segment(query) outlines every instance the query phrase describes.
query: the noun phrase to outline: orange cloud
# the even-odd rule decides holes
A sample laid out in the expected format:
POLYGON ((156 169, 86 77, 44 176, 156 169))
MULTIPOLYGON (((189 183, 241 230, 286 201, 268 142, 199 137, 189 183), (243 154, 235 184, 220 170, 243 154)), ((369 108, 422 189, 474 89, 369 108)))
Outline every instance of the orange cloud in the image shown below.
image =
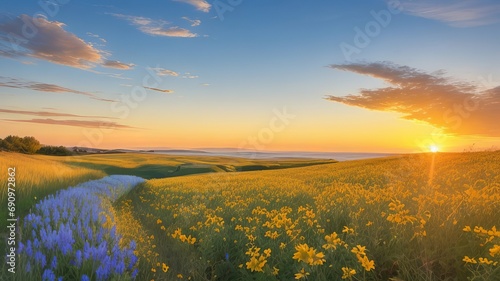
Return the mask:
POLYGON ((144 87, 144 88, 160 92, 167 93, 171 93, 175 92, 173 90, 163 89, 156 88, 150 87, 144 87))
POLYGON ((61 125, 79 127, 91 128, 114 129, 136 129, 135 127, 119 124, 115 122, 92 121, 78 120, 64 120, 42 119, 18 120, 12 119, 3 119, 1 120, 13 122, 32 123, 40 124, 57 125, 61 125))
POLYGON ((154 20, 149 18, 136 16, 127 15, 119 14, 110 14, 118 18, 123 19, 135 26, 141 31, 146 34, 154 36, 177 37, 181 37, 188 38, 197 37, 198 35, 192 32, 187 29, 176 26, 167 26, 171 24, 167 21, 161 20, 154 20))
POLYGON ((178 73, 174 71, 157 67, 158 68, 152 68, 150 69, 154 70, 157 75, 162 76, 179 76, 179 73, 178 73))
POLYGON ((117 119, 113 117, 98 116, 94 116, 80 115, 65 113, 58 112, 40 111, 31 111, 19 110, 1 109, 0 107, 0 113, 14 114, 25 115, 35 116, 50 117, 68 117, 89 118, 98 118, 113 119, 117 119))
MULTIPOLYGON (((43 17, 33 18, 27 15, 23 14, 11 20, 0 24, 0 43, 0 47, 0 55, 10 57, 25 56, 32 57, 71 67, 86 69, 92 68, 97 65, 101 65, 104 60, 103 52, 95 48, 90 44, 64 29, 64 23, 54 21, 50 21, 43 17)), ((113 65, 105 62, 103 66, 113 67, 113 65)), ((114 68, 126 69, 122 67, 116 67, 114 68)))
POLYGON ((181 2, 189 4, 193 6, 198 10, 205 12, 209 12, 211 7, 211 4, 204 0, 175 0, 173 1, 181 2))
POLYGON ((495 137, 500 137, 500 127, 497 122, 500 118, 500 86, 484 91, 480 91, 478 86, 465 82, 459 82, 444 76, 444 70, 433 73, 428 73, 406 66, 402 66, 386 62, 378 63, 356 63, 340 65, 330 65, 334 69, 348 71, 381 79, 390 84, 390 87, 375 89, 361 89, 358 94, 341 97, 331 95, 326 97, 327 100, 373 110, 397 112, 403 114, 403 119, 422 121, 442 129, 448 133, 462 135, 481 135, 495 137))
POLYGON ((128 70, 133 68, 134 66, 134 64, 128 64, 117 61, 111 60, 106 60, 102 65, 105 67, 119 69, 128 70))
POLYGON ((102 98, 94 94, 86 92, 76 90, 68 88, 53 84, 41 83, 35 82, 0 76, 0 87, 6 87, 18 89, 27 89, 44 92, 57 93, 69 93, 86 96, 92 99, 108 102, 115 102, 115 100, 108 99, 102 98))

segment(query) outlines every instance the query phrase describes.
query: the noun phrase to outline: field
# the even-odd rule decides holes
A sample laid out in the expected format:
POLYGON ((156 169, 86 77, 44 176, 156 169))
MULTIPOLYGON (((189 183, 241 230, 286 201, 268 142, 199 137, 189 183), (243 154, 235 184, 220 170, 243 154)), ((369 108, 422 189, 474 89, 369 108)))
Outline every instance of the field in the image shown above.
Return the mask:
MULTIPOLYGON (((104 226, 118 233, 117 243, 122 250, 133 249, 138 261, 125 274, 115 276, 115 280, 127 280, 136 275, 137 280, 418 280, 500 280, 500 223, 500 152, 473 152, 405 155, 376 159, 342 162, 311 160, 248 160, 223 157, 171 156, 136 154, 96 155, 80 157, 29 157, 2 153, 2 169, 14 164, 31 172, 18 175, 18 181, 31 182, 31 188, 18 193, 18 198, 30 198, 32 204, 42 196, 89 179, 112 174, 128 174, 148 179, 106 204, 107 212, 112 213, 113 225, 104 226), (66 176, 58 177, 50 172, 67 168, 66 176), (51 169, 48 163, 55 165, 61 169, 51 169)), ((58 268, 56 272, 67 279, 67 272, 58 268)), ((30 280, 41 280, 40 276, 33 275, 30 280)), ((78 244, 67 255, 74 255, 78 244)), ((96 274, 91 280, 99 280, 96 274)), ((2 174, 1 183, 6 183, 2 174)))

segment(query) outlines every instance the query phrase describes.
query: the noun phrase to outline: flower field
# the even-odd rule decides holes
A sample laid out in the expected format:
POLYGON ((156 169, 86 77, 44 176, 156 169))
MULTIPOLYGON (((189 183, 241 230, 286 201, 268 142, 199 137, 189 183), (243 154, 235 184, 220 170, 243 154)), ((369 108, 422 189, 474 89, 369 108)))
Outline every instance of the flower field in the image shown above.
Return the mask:
POLYGON ((117 202, 117 229, 124 234, 123 241, 137 241, 138 267, 138 280, 421 280, 500 280, 500 197, 500 152, 446 153, 411 155, 279 170, 238 173, 220 173, 151 180, 133 190, 117 202))
POLYGON ((112 204, 115 200, 143 181, 142 178, 131 176, 110 176, 99 180, 90 181, 68 189, 62 190, 41 200, 23 220, 20 232, 22 237, 18 251, 19 261, 19 269, 15 276, 16 280, 130 280, 137 274, 136 264, 137 258, 134 253, 135 245, 133 241, 126 245, 120 244, 121 236, 116 230, 114 211, 112 204))

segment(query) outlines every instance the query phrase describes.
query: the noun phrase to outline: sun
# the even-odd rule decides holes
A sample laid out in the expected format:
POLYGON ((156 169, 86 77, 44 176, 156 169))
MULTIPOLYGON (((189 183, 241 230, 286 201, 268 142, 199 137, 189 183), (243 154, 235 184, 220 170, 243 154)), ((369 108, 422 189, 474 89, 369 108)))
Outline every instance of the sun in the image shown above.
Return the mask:
POLYGON ((439 150, 438 146, 435 145, 431 145, 429 148, 432 153, 437 153, 439 150))

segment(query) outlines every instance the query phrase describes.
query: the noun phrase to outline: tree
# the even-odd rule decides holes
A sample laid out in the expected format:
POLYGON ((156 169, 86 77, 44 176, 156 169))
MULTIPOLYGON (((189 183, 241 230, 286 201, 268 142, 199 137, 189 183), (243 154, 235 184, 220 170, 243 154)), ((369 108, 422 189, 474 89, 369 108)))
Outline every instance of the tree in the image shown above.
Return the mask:
POLYGON ((31 136, 29 136, 24 137, 22 142, 24 145, 25 153, 31 154, 35 154, 41 147, 41 146, 40 142, 33 137, 31 136))
POLYGON ((36 152, 39 154, 49 155, 62 156, 68 156, 73 154, 72 151, 68 150, 66 147, 62 146, 43 146, 36 152))
POLYGON ((29 154, 33 154, 41 148, 40 142, 33 137, 26 137, 22 138, 18 136, 9 135, 4 139, 0 142, 0 148, 9 151, 13 152, 17 152, 29 154))

